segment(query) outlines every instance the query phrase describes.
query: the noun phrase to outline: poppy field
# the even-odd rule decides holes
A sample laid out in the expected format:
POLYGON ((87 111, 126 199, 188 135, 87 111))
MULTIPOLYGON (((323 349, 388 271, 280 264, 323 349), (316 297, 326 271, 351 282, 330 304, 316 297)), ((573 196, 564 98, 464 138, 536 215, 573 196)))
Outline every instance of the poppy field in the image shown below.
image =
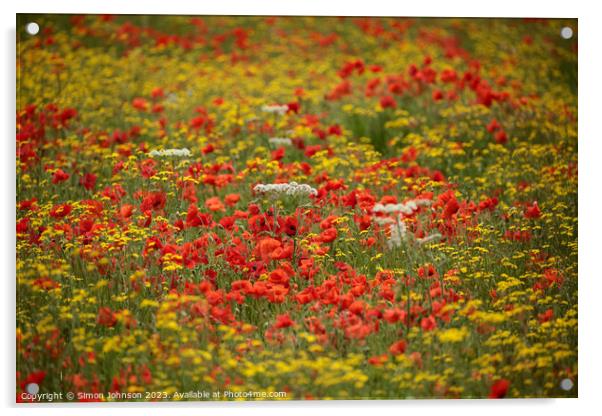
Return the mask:
POLYGON ((55 401, 129 401, 516 398, 577 396, 577 21, 549 19, 470 19, 196 16, 18 15, 16 135, 16 398, 17 402, 55 401), (39 23, 40 32, 31 36, 23 28, 32 19, 39 23), (561 36, 562 27, 572 27, 571 36, 561 36))

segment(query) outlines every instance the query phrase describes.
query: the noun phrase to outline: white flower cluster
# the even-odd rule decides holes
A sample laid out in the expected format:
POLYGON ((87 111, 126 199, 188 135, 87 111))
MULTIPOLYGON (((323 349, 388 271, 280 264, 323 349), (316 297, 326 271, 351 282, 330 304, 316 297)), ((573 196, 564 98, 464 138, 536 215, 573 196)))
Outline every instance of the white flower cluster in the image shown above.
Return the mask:
POLYGON ((405 203, 393 204, 388 204, 384 205, 379 203, 375 204, 372 210, 375 213, 384 213, 388 214, 398 212, 408 215, 412 214, 415 211, 422 206, 430 206, 432 203, 432 201, 427 199, 414 199, 416 200, 411 200, 405 203))
POLYGON ((277 145, 281 145, 290 146, 292 143, 291 139, 287 138, 273 137, 268 139, 268 141, 272 144, 277 145))
POLYGON ((181 148, 183 149, 174 149, 156 150, 152 150, 149 154, 150 157, 190 157, 192 154, 189 149, 185 148, 181 148))
POLYGON ((317 190, 309 185, 307 184, 298 184, 295 182, 289 182, 291 183, 269 184, 259 184, 254 187, 253 190, 258 193, 265 194, 278 195, 283 194, 281 195, 300 196, 298 195, 317 196, 317 190))
POLYGON ((273 113, 281 115, 285 114, 288 110, 288 106, 286 105, 265 105, 262 107, 262 111, 265 112, 269 113, 273 113))
MULTIPOLYGON (((402 214, 409 215, 418 210, 419 207, 432 205, 432 201, 427 199, 414 199, 405 203, 393 204, 375 204, 372 210, 373 213, 396 214, 395 218, 387 217, 373 217, 373 220, 379 225, 388 225, 389 229, 389 238, 386 245, 391 249, 396 247, 400 247, 407 235, 407 228, 402 218, 402 214)), ((422 245, 443 237, 437 233, 423 238, 416 239, 417 243, 422 245)))
POLYGON ((396 247, 401 247, 403 239, 405 239, 407 233, 407 229, 405 224, 398 216, 396 223, 391 223, 389 227, 390 233, 389 238, 387 242, 389 249, 396 247))
POLYGON ((387 217, 373 217, 374 222, 380 226, 386 225, 387 224, 391 224, 395 223, 395 220, 393 218, 387 217))

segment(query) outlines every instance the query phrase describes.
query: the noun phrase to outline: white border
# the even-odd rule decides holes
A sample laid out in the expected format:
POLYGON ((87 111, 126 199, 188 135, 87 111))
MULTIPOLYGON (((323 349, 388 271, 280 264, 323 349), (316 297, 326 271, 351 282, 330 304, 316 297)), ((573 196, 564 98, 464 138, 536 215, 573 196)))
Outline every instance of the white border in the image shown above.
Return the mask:
POLYGON ((476 1, 403 1, 396 2, 389 0, 351 1, 335 0, 307 0, 297 1, 259 0, 255 1, 235 0, 205 1, 194 2, 182 0, 164 1, 124 2, 120 0, 88 1, 67 0, 61 1, 39 1, 29 0, 20 4, 17 11, 33 13, 45 12, 66 13, 82 13, 161 14, 219 14, 242 15, 309 15, 382 16, 397 15, 401 16, 486 17, 560 17, 569 18, 578 17, 580 8, 577 2, 547 1, 543 4, 518 0, 509 0, 490 2, 486 6, 476 1))
POLYGON ((117 0, 25 0, 16 5, 9 0, 2 2, 2 74, 1 79, 4 95, 0 100, 2 108, 2 162, 2 225, 1 254, 6 273, 1 274, 3 300, 1 326, 2 361, 0 381, 0 398, 6 414, 80 415, 84 413, 104 415, 119 412, 116 405, 99 407, 66 405, 58 405, 33 408, 14 405, 14 293, 14 259, 15 249, 14 230, 15 172, 14 168, 15 88, 15 13, 104 13, 137 14, 324 15, 371 15, 485 17, 560 17, 579 18, 579 310, 579 399, 553 400, 458 401, 320 402, 264 403, 127 404, 127 412, 132 415, 191 413, 191 407, 199 409, 193 413, 229 414, 242 412, 256 415, 275 414, 339 413, 347 415, 358 415, 372 412, 374 406, 379 413, 436 414, 442 416, 478 414, 499 415, 534 412, 552 415, 591 414, 600 408, 602 381, 600 330, 602 314, 602 268, 599 262, 602 231, 601 176, 602 137, 600 125, 602 106, 600 43, 602 36, 602 16, 593 1, 561 1, 529 2, 521 0, 471 1, 466 0, 414 1, 374 0, 364 1, 324 0, 270 1, 228 0, 210 1, 162 0, 129 1, 117 0))

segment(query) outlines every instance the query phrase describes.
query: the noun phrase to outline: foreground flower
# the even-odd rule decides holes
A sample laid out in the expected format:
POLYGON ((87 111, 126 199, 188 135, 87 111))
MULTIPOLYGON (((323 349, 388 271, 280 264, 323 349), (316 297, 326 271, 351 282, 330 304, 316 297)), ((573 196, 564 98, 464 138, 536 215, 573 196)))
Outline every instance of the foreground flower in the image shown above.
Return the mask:
POLYGON ((152 150, 149 154, 150 157, 190 157, 192 154, 189 149, 185 148, 180 149, 172 149, 156 150, 152 150))
POLYGON ((534 201, 532 205, 528 206, 525 208, 524 217, 528 219, 537 219, 541 217, 541 211, 538 205, 537 201, 534 201))
POLYGON ((372 210, 375 213, 391 213, 400 212, 407 215, 411 215, 413 212, 417 211, 419 207, 431 206, 432 202, 431 200, 423 199, 414 199, 416 200, 411 200, 405 203, 393 204, 384 204, 379 203, 375 204, 372 210))
POLYGON ((491 387, 490 393, 488 397, 491 398, 504 398, 506 395, 508 391, 510 384, 509 380, 503 379, 499 379, 501 380, 496 381, 491 387))
POLYGON ((404 222, 398 217, 397 221, 389 225, 389 232, 390 230, 389 238, 387 242, 387 245, 390 249, 395 247, 399 247, 402 245, 402 241, 405 237, 407 233, 406 226, 404 222))
POLYGON ((298 184, 295 182, 289 182, 291 183, 273 184, 258 184, 252 189, 256 192, 261 194, 278 195, 282 195, 299 196, 303 195, 308 196, 317 196, 317 190, 309 185, 307 184, 298 184))
POLYGON ((289 107, 286 105, 265 105, 262 107, 262 111, 265 112, 269 113, 282 115, 286 113, 288 111, 289 107))
POLYGON ((269 142, 274 145, 281 145, 290 146, 292 143, 291 139, 287 138, 273 137, 268 139, 269 142))

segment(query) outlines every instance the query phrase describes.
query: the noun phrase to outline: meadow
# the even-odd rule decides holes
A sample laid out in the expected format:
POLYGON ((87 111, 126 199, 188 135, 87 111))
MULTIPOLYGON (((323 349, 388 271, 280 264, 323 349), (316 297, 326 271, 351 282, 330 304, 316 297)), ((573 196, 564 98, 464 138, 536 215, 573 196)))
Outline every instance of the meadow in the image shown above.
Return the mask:
POLYGON ((32 401, 30 385, 39 385, 39 392, 73 392, 76 400, 235 400, 516 398, 577 396, 577 20, 288 17, 19 15, 17 44, 16 219, 16 329, 16 401, 32 401), (40 24, 40 33, 30 37, 22 28, 32 19, 40 24), (559 36, 564 25, 576 32, 570 40, 559 36), (191 394, 210 391, 210 398, 191 394))

